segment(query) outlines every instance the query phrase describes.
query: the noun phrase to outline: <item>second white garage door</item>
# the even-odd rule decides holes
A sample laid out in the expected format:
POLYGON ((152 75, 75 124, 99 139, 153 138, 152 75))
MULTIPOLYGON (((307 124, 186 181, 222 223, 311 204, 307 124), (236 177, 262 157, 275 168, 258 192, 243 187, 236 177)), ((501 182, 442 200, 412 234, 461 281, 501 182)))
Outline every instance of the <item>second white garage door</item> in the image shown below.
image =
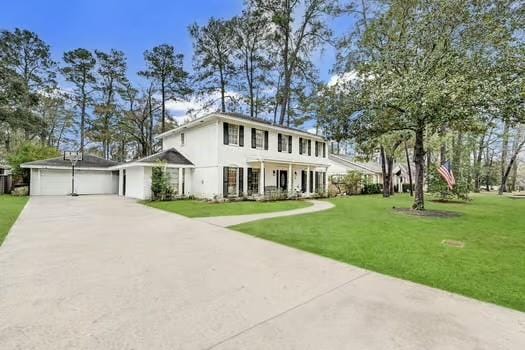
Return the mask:
MULTIPOLYGON (((75 170, 75 191, 79 194, 116 194, 118 189, 118 174, 111 171, 83 170, 75 170)), ((71 170, 49 169, 40 169, 39 181, 32 181, 32 194, 39 195, 67 195, 71 193, 71 170)))

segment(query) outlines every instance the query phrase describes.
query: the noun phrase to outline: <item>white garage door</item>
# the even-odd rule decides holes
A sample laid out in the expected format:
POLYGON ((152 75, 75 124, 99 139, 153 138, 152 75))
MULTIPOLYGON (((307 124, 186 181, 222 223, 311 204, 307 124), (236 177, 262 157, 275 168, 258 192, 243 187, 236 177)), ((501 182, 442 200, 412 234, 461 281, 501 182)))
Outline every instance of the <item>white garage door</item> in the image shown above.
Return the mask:
MULTIPOLYGON (((110 171, 76 170, 75 173, 75 192, 79 194, 116 194, 118 189, 118 174, 114 174, 110 171)), ((67 195, 71 193, 71 170, 41 169, 39 191, 39 195, 67 195)))

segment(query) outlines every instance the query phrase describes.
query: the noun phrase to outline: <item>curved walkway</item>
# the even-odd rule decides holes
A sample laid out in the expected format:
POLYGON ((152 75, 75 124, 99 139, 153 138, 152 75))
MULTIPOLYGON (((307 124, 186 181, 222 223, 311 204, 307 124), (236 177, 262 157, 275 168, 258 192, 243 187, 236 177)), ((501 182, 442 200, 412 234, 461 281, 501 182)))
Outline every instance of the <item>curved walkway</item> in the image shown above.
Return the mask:
POLYGON ((283 211, 257 214, 252 214, 232 216, 221 216, 211 217, 193 218, 197 220, 222 227, 227 227, 247 222, 260 220, 263 219, 280 217, 297 215, 322 211, 333 208, 335 206, 331 203, 326 201, 314 200, 306 200, 314 205, 303 208, 283 211))

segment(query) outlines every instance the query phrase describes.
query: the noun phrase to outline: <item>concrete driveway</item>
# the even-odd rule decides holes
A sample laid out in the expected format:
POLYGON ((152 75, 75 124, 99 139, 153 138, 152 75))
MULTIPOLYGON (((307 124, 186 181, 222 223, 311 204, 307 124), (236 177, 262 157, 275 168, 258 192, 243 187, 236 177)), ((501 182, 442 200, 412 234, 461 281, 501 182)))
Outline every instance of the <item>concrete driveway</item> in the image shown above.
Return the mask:
POLYGON ((205 223, 146 207, 129 200, 108 196, 82 197, 50 197, 32 198, 0 250, 0 349, 345 349, 525 349, 525 314, 371 272, 205 223))

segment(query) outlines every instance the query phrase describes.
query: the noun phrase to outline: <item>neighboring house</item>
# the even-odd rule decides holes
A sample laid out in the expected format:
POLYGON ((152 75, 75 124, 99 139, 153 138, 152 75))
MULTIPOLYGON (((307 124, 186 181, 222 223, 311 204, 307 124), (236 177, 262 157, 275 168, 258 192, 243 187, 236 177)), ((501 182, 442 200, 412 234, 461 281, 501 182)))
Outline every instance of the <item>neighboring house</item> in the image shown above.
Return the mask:
MULTIPOLYGON (((330 165, 328 169, 328 175, 330 179, 333 176, 344 176, 350 171, 357 171, 363 174, 364 181, 368 183, 383 183, 383 177, 380 163, 372 161, 364 163, 355 161, 354 159, 347 155, 330 154, 328 158, 330 165)), ((399 192, 403 191, 401 186, 405 183, 409 184, 408 171, 405 165, 398 164, 394 164, 393 173, 393 181, 395 189, 399 192)))
MULTIPOLYGON (((72 174, 71 161, 63 159, 63 156, 51 159, 41 160, 25 163, 20 167, 30 169, 30 184, 29 186, 31 195, 64 195, 71 194, 72 188, 72 174)), ((118 163, 113 161, 107 160, 91 155, 83 155, 83 159, 77 162, 75 169, 75 193, 80 194, 116 194, 118 190, 119 179, 117 170, 113 169, 118 163)))
MULTIPOLYGON (((327 169, 329 165, 326 143, 322 137, 297 129, 273 124, 264 120, 233 113, 213 113, 191 121, 157 136, 162 141, 163 151, 152 156, 122 164, 111 165, 104 169, 113 178, 117 177, 118 189, 112 188, 113 192, 124 196, 141 199, 151 199, 151 168, 163 161, 170 174, 172 185, 178 195, 192 195, 199 198, 215 198, 249 196, 260 196, 270 192, 279 191, 309 196, 315 192, 327 192, 327 169)), ((39 192, 31 191, 31 194, 47 194, 54 191, 42 191, 43 185, 41 172, 32 172, 32 183, 38 181, 39 192), (34 175, 38 180, 33 181, 34 175)), ((25 163, 25 167, 43 166, 47 160, 43 164, 25 163)))

